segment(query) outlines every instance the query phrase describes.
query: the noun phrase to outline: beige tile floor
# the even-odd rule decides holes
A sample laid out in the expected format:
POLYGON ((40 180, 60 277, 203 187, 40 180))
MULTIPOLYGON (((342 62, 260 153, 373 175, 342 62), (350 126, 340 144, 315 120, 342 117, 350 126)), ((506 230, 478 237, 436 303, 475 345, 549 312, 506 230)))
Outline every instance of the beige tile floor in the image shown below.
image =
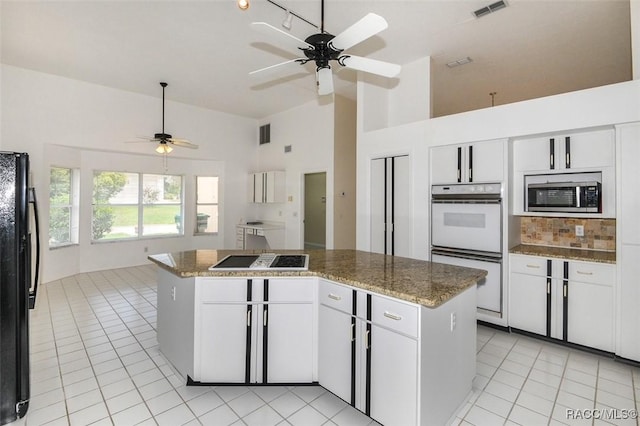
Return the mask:
MULTIPOLYGON (((11 425, 183 425, 299 425, 303 426, 324 425, 353 426, 378 424, 319 386, 275 387, 222 386, 218 387, 187 387, 168 365, 158 350, 156 335, 156 291, 154 266, 149 265, 81 274, 42 285, 36 308, 31 315, 32 400, 27 416, 11 425)), ((454 424, 473 425, 638 425, 638 420, 624 417, 633 415, 640 406, 640 368, 629 366, 607 358, 522 336, 478 326, 477 376, 468 402, 458 413, 454 424), (572 414, 583 419, 569 419, 572 414)))

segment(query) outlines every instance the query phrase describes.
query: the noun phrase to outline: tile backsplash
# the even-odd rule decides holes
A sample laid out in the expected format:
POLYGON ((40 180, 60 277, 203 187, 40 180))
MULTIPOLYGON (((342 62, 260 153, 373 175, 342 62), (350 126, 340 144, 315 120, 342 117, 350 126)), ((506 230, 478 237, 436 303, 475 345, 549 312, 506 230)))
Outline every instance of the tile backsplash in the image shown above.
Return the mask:
POLYGON ((615 251, 616 247, 615 237, 616 233, 616 219, 597 219, 542 217, 521 217, 521 243, 562 247, 615 251), (576 225, 584 225, 584 237, 576 236, 575 229, 576 225))

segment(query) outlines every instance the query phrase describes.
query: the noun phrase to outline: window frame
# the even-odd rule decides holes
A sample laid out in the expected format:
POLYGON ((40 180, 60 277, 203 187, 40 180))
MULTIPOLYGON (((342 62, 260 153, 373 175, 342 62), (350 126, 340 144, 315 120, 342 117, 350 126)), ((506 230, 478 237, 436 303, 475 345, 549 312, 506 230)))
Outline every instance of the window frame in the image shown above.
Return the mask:
POLYGON ((91 244, 98 244, 155 239, 184 237, 185 186, 185 174, 166 174, 147 172, 137 172, 117 170, 94 169, 92 177, 91 213, 90 232, 90 238, 91 244), (180 226, 176 223, 178 232, 169 234, 158 234, 144 235, 144 212, 145 206, 149 206, 156 203, 145 203, 144 186, 144 176, 171 176, 180 178, 180 201, 178 204, 166 203, 158 203, 158 205, 179 205, 180 226), (137 206, 137 216, 136 235, 131 237, 106 239, 93 239, 93 226, 95 210, 95 206, 137 206), (100 173, 120 173, 138 175, 137 190, 137 203, 107 204, 96 204, 94 199, 95 181, 95 176, 100 173))
POLYGON ((195 224, 194 229, 194 235, 218 235, 220 231, 220 222, 219 218, 220 204, 220 176, 216 175, 194 175, 195 185, 195 189, 194 204, 195 208, 194 215, 195 224), (198 208, 200 206, 217 206, 218 215, 216 219, 217 221, 217 231, 213 232, 199 232, 197 223, 198 208), (198 182, 199 178, 217 178, 217 188, 216 188, 218 203, 210 203, 198 202, 198 182))
POLYGON ((53 250, 79 245, 79 214, 80 184, 80 169, 68 166, 50 165, 49 170, 49 192, 48 207, 49 231, 48 246, 49 250, 53 250), (51 245, 51 218, 52 208, 68 208, 70 213, 68 226, 69 236, 69 241, 54 245, 51 245), (64 204, 52 204, 51 199, 51 174, 54 169, 69 170, 69 202, 64 204))

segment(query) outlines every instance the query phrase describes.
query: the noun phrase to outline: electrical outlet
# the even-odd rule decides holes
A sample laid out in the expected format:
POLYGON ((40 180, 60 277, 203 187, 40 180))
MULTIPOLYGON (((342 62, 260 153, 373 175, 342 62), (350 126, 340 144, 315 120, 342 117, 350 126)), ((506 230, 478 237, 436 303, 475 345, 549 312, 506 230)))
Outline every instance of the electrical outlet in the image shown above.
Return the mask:
POLYGON ((578 237, 583 237, 584 235, 584 226, 582 225, 576 225, 575 228, 575 235, 578 237))
POLYGON ((176 287, 172 287, 171 292, 171 297, 174 302, 176 299, 176 287))
POLYGON ((455 311, 454 313, 453 311, 450 316, 450 331, 452 332, 455 330, 456 326, 456 320, 457 320, 455 311))
POLYGON ((147 253, 148 251, 148 247, 145 246, 144 248, 144 252, 147 253))

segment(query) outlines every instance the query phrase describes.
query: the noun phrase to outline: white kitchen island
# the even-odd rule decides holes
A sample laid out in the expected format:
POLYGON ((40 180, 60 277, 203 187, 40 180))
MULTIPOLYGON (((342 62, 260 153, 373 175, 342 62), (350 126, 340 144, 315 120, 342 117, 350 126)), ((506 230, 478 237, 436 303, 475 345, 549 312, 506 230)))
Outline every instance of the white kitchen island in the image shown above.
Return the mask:
POLYGON ((186 252, 149 256, 158 266, 158 309, 157 332, 161 352, 189 384, 243 384, 247 385, 300 384, 320 385, 384 425, 438 425, 450 422, 469 394, 475 373, 476 343, 476 282, 484 277, 486 271, 351 250, 310 251, 309 271, 209 271, 208 267, 234 251, 197 250, 186 252))

